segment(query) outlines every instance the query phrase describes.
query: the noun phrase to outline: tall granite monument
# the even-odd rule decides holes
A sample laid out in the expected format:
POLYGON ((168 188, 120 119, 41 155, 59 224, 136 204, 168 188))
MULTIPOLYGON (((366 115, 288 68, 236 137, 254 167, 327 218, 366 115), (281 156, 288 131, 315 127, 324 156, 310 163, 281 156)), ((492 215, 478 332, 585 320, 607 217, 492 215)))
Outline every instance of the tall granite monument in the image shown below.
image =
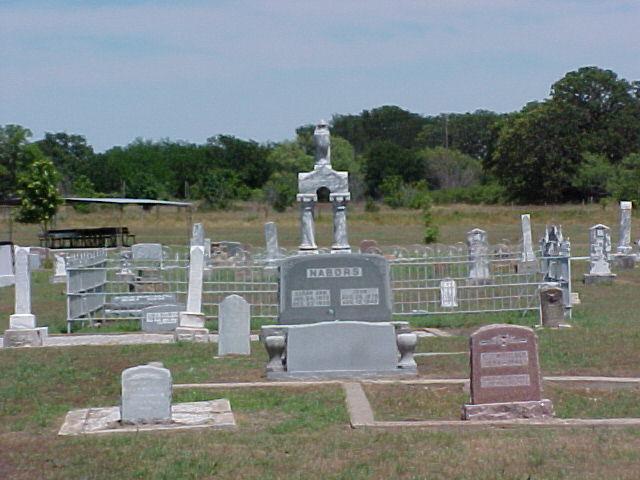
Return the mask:
POLYGON ((335 171, 331 165, 330 142, 330 135, 328 124, 321 120, 314 130, 315 158, 314 170, 307 172, 298 173, 298 193, 296 198, 300 205, 300 220, 301 242, 299 248, 300 253, 317 253, 318 249, 315 239, 314 211, 315 205, 318 200, 318 191, 326 188, 329 192, 329 200, 333 206, 333 243, 331 247, 331 253, 352 252, 348 241, 346 207, 350 199, 348 179, 348 172, 335 171))

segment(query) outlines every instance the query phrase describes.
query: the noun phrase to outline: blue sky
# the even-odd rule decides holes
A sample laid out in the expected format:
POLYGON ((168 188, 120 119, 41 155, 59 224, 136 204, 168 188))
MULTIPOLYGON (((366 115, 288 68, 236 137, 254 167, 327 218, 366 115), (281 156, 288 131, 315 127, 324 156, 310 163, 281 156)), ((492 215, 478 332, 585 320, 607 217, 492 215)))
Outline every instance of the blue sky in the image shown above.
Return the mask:
POLYGON ((627 80, 640 80, 640 1, 539 0, 535 1, 485 0, 404 0, 142 1, 48 1, 0 1, 0 124, 17 123, 30 128, 38 139, 46 131, 84 134, 98 152, 115 145, 125 145, 137 137, 204 142, 208 137, 223 133, 261 141, 293 139, 295 127, 340 113, 353 113, 391 103, 421 114, 472 111, 479 108, 501 111, 515 111, 529 101, 547 97, 551 84, 570 70, 589 64, 611 69, 627 80))

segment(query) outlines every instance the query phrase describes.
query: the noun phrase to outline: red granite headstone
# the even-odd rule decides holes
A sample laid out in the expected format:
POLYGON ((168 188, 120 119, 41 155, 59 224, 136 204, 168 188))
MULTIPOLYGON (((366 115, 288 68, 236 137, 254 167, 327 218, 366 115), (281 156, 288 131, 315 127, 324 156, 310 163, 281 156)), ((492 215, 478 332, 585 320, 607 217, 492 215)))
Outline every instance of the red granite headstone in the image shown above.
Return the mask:
POLYGON ((541 401, 541 383, 538 357, 537 338, 533 330, 526 327, 501 324, 482 327, 471 335, 470 343, 471 355, 471 404, 541 401))

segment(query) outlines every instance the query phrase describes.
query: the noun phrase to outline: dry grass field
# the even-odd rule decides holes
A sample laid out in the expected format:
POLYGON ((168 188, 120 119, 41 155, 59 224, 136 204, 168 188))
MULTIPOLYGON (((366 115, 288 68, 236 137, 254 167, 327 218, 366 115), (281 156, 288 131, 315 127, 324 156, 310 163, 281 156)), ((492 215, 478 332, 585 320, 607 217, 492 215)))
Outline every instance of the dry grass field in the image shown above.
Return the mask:
MULTIPOLYGON (((496 429, 435 431, 426 429, 351 430, 341 388, 336 387, 175 390, 174 401, 194 401, 225 397, 230 400, 240 428, 232 432, 207 431, 150 433, 116 436, 58 437, 57 432, 68 409, 118 405, 120 374, 124 368, 150 361, 161 361, 171 370, 174 383, 219 382, 264 380, 265 351, 255 343, 251 357, 214 359, 214 345, 174 344, 160 345, 0 350, 0 479, 65 478, 129 479, 238 478, 361 479, 367 478, 438 479, 635 479, 640 478, 640 428, 496 429)), ((640 377, 640 269, 619 272, 615 285, 599 287, 581 285, 585 264, 574 263, 574 290, 579 292, 583 303, 574 309, 573 329, 539 332, 541 369, 544 375, 600 375, 640 377)), ((562 223, 565 235, 571 238, 574 255, 586 254, 588 227, 599 222, 609 225, 617 242, 618 209, 613 207, 568 205, 540 207, 435 206, 442 244, 464 241, 465 232, 476 226, 487 230, 492 242, 504 238, 516 243, 520 238, 519 214, 532 213, 534 239, 541 237, 545 223, 562 223)), ((468 394, 458 387, 390 386, 366 386, 377 420, 456 419, 468 394)), ((271 219, 278 223, 281 245, 295 247, 298 241, 297 213, 267 214, 258 206, 246 205, 233 212, 195 212, 194 221, 204 221, 206 233, 215 240, 235 240, 262 246, 262 224, 271 219)), ((634 389, 570 388, 546 383, 544 392, 554 401, 559 418, 640 417, 640 391, 634 389)), ((386 245, 407 245, 421 242, 420 212, 402 210, 367 213, 356 205, 349 214, 350 241, 354 246, 367 237, 386 245)), ((126 210, 125 223, 140 241, 158 241, 171 244, 185 243, 187 232, 185 221, 172 210, 142 213, 134 208, 126 210)), ((505 320, 505 316, 471 315, 448 318, 427 317, 416 320, 416 326, 436 325, 452 333, 451 337, 421 339, 418 350, 424 352, 466 352, 469 333, 479 325, 505 320)), ((34 274, 34 311, 40 324, 55 325, 65 313, 63 286, 48 284, 49 271, 34 274)), ((463 355, 418 358, 420 376, 427 378, 463 378, 468 375, 468 357, 463 355)), ((88 215, 65 211, 59 217, 57 227, 117 225, 118 212, 104 209, 88 215)), ((330 245, 331 215, 328 208, 321 212, 317 228, 319 245, 330 245)), ((12 288, 0 289, 0 327, 5 328, 12 309, 12 288)), ((19 243, 36 243, 36 227, 14 225, 14 240, 19 243)), ((513 315, 506 320, 533 326, 536 317, 513 315)), ((635 219, 633 238, 640 233, 635 219)))

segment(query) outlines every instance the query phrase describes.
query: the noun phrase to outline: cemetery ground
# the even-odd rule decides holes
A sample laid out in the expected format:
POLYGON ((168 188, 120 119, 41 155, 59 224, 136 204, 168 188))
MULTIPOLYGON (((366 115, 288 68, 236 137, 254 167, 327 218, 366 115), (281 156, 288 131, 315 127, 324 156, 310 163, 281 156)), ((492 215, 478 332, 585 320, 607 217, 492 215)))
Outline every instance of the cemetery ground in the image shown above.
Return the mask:
MULTIPOLYGON (((640 428, 583 427, 575 428, 459 428, 438 430, 421 428, 351 429, 343 389, 336 384, 295 387, 207 388, 174 388, 174 402, 229 398, 239 428, 234 431, 203 430, 69 437, 56 436, 67 410, 119 404, 120 376, 124 368, 160 360, 172 373, 174 384, 264 381, 265 349, 254 341, 250 357, 214 358, 216 345, 182 344, 18 349, 0 351, 0 478, 475 478, 582 478, 638 478, 640 474, 640 428)), ((579 292, 582 303, 574 308, 571 329, 538 331, 542 374, 547 377, 568 375, 640 377, 640 269, 620 271, 612 286, 584 286, 580 281, 587 262, 573 262, 573 290, 579 292)), ((519 241, 519 213, 531 212, 534 239, 541 237, 545 223, 560 223, 572 242, 572 255, 586 255, 589 227, 598 222, 617 227, 617 207, 577 206, 489 207, 454 206, 434 208, 443 243, 463 241, 465 232, 476 226, 488 231, 490 239, 519 241)), ((450 355, 417 357, 420 379, 468 378, 468 335, 480 325, 503 322, 532 326, 538 322, 537 312, 527 313, 408 317, 415 327, 438 327, 451 336, 420 338, 417 352, 464 352, 450 355)), ((364 383, 364 388, 378 420, 458 419, 468 396, 461 385, 389 384, 364 383)), ((546 381, 543 395, 553 400, 558 418, 640 417, 640 389, 546 381)), ((262 245, 262 222, 272 219, 278 223, 281 245, 294 248, 298 240, 297 221, 291 213, 265 216, 261 208, 248 206, 235 212, 195 213, 194 221, 203 221, 214 240, 227 239, 262 245)), ((382 245, 421 243, 420 212, 404 210, 367 213, 356 208, 349 222, 351 245, 373 237, 382 245)), ((49 325, 52 334, 63 331, 65 324, 64 286, 47 282, 52 271, 39 271, 33 275, 33 310, 40 325, 49 325)), ((127 212, 127 227, 138 235, 137 240, 179 244, 186 242, 187 226, 171 212, 157 218, 155 212, 140 214, 133 209, 127 212)), ((59 219, 58 227, 107 225, 117 217, 104 209, 85 216, 67 211, 59 219)), ((13 287, 0 289, 0 328, 6 329, 13 306, 13 287)), ((317 224, 319 244, 329 244, 331 215, 327 209, 317 224)), ((34 227, 15 226, 15 242, 34 243, 37 235, 34 227)))

